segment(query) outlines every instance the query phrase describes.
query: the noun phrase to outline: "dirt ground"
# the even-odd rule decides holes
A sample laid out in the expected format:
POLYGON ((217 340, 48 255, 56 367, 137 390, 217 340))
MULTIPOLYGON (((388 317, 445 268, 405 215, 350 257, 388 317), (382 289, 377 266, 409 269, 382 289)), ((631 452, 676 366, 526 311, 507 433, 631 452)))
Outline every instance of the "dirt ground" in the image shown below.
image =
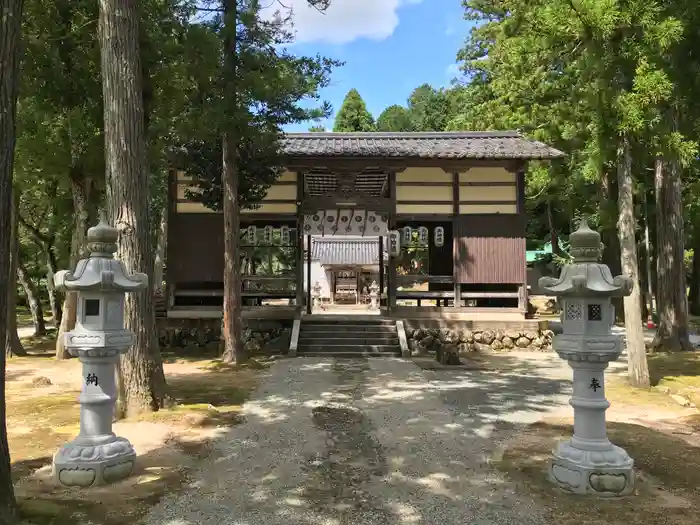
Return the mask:
MULTIPOLYGON (((79 490, 56 487, 51 480, 51 457, 59 447, 77 434, 79 421, 77 398, 81 384, 80 363, 74 359, 57 363, 52 357, 53 340, 49 338, 23 340, 32 348, 33 356, 10 359, 7 366, 7 423, 17 496, 29 525, 132 525, 167 492, 176 491, 188 482, 190 469, 209 453, 211 440, 239 421, 241 406, 266 369, 266 365, 238 369, 224 366, 212 356, 188 357, 164 351, 167 379, 178 402, 178 408, 115 423, 113 431, 130 439, 140 457, 132 478, 105 488, 79 490)), ((605 392, 613 404, 608 412, 610 439, 630 452, 638 469, 637 492, 628 498, 608 500, 575 497, 557 490, 546 479, 548 460, 557 441, 571 436, 571 419, 550 419, 536 423, 507 443, 493 461, 495 467, 503 471, 541 499, 557 525, 622 525, 637 520, 643 510, 645 525, 697 525, 697 510, 700 506, 700 417, 697 410, 681 406, 670 394, 684 395, 695 402, 700 388, 700 353, 676 355, 653 355, 649 361, 654 388, 648 391, 628 388, 623 377, 609 374, 605 392)), ((484 357, 473 369, 497 366, 484 357)))
POLYGON ((568 494, 552 485, 547 478, 551 452, 558 442, 570 438, 573 432, 571 417, 546 419, 534 424, 503 445, 494 460, 495 466, 523 485, 523 490, 535 494, 549 511, 551 522, 560 525, 628 525, 643 516, 645 525, 698 525, 700 506, 700 412, 691 406, 685 406, 673 397, 681 396, 693 403, 700 400, 700 352, 650 355, 648 359, 653 388, 649 390, 632 389, 627 385, 624 374, 609 374, 606 383, 606 397, 613 403, 607 414, 609 438, 614 443, 624 448, 634 460, 637 478, 635 493, 629 497, 608 499, 585 498, 568 494))
POLYGON ((49 352, 51 341, 39 341, 33 348, 34 356, 9 359, 6 372, 7 425, 16 495, 28 524, 43 525, 73 524, 78 525, 126 525, 137 523, 140 516, 166 493, 177 490, 188 481, 188 472, 200 459, 208 454, 211 440, 240 420, 240 409, 249 392, 256 384, 263 365, 243 369, 227 367, 212 358, 185 359, 164 352, 165 372, 173 394, 178 401, 177 408, 114 423, 114 432, 129 439, 136 449, 138 459, 133 475, 125 481, 104 488, 82 489, 65 489, 54 485, 51 479, 51 457, 61 445, 75 437, 79 430, 79 406, 77 401, 82 379, 80 364, 75 358, 57 363, 49 352))

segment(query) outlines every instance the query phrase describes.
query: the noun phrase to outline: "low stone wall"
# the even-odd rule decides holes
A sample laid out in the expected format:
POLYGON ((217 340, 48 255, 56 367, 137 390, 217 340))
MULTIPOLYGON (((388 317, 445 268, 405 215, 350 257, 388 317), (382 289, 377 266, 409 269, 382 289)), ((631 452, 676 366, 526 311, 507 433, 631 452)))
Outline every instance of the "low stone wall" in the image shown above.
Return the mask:
MULTIPOLYGON (((158 324, 158 334, 160 347, 183 348, 192 347, 216 349, 220 346, 221 326, 221 320, 215 319, 161 319, 158 324)), ((281 352, 289 346, 288 340, 291 336, 291 323, 279 322, 261 321, 244 323, 243 342, 247 351, 252 354, 270 350, 281 352), (286 339, 286 345, 279 339, 286 339), (273 345, 274 341, 280 344, 273 345)))
POLYGON ((461 354, 476 351, 506 351, 511 350, 550 351, 553 334, 551 330, 489 329, 462 330, 439 328, 411 328, 406 331, 409 347, 414 355, 426 354, 430 352, 440 352, 444 349, 451 350, 456 350, 461 354))

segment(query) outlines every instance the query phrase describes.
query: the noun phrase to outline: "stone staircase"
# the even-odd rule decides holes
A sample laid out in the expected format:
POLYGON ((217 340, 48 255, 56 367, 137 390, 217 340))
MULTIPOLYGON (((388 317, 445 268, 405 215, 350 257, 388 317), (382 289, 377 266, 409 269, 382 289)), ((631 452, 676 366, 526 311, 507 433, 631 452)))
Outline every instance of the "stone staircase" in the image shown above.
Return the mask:
POLYGON ((310 318, 302 319, 300 324, 297 351, 297 355, 302 356, 361 357, 378 356, 399 357, 401 353, 398 334, 395 321, 376 318, 349 319, 345 318, 310 318))

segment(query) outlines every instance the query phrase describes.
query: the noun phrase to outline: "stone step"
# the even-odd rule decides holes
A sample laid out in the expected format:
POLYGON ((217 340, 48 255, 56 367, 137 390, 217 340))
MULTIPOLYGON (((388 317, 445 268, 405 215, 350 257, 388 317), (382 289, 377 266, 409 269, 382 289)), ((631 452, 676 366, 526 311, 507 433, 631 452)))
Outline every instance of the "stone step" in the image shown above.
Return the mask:
POLYGON ((325 354, 334 354, 345 352, 357 352, 361 353, 374 352, 384 355, 389 354, 399 354, 400 352, 398 345, 384 345, 380 344, 372 345, 333 344, 332 344, 299 344, 297 352, 307 354, 310 352, 319 352, 325 354))
POLYGON ((313 350, 303 350, 299 349, 297 355, 309 357, 323 357, 346 358, 375 357, 400 357, 400 351, 394 351, 390 352, 384 351, 333 351, 333 352, 313 350))
POLYGON ((299 336, 299 344, 335 344, 358 345, 372 345, 376 344, 385 345, 399 345, 399 339, 397 334, 389 335, 376 335, 369 336, 365 334, 306 334, 302 332, 299 336))
POLYGON ((350 319, 346 317, 340 317, 342 318, 310 319, 302 319, 302 326, 320 325, 329 326, 336 326, 340 325, 345 326, 395 326, 395 321, 390 319, 350 319))
POLYGON ((396 335, 397 331, 395 326, 363 326, 329 325, 314 325, 310 326, 302 324, 300 328, 300 333, 379 333, 392 333, 396 335))

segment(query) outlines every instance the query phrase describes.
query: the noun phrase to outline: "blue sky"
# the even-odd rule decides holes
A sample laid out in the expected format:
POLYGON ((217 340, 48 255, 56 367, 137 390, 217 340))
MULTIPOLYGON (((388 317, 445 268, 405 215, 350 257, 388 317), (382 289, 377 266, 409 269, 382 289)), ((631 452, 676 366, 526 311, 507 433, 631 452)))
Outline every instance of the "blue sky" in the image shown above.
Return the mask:
MULTIPOLYGON (((292 5, 297 42, 290 48, 294 53, 312 55, 319 53, 345 62, 344 66, 335 70, 331 80, 331 85, 321 92, 323 99, 330 101, 335 112, 339 109, 346 93, 352 88, 357 88, 374 117, 378 117, 382 110, 391 104, 404 104, 413 89, 426 81, 435 87, 448 86, 457 73, 456 54, 469 30, 470 22, 463 20, 463 10, 460 0, 332 0, 327 14, 320 14, 308 8, 303 0, 285 0, 284 5, 292 5)), ((306 131, 312 123, 303 123, 286 127, 286 131, 306 131)), ((333 117, 321 123, 331 130, 333 117)))

